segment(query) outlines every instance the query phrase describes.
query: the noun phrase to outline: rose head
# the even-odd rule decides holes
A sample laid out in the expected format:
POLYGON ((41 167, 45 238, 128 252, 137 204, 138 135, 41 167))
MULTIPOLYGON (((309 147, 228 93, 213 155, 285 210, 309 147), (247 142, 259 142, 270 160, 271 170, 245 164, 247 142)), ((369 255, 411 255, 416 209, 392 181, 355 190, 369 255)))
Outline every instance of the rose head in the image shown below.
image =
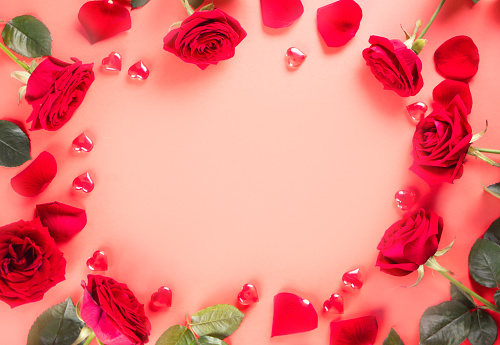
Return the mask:
POLYGON ((22 220, 5 226, 0 227, 0 299, 10 305, 12 308, 29 302, 41 300, 45 292, 58 283, 64 280, 66 261, 46 228, 41 223, 37 218, 28 222, 22 220))
POLYGON ((81 104, 86 94, 88 89, 94 80, 94 74, 92 70, 93 64, 83 64, 77 59, 73 59, 74 63, 72 64, 61 61, 52 57, 49 57, 43 61, 35 69, 28 80, 25 98, 33 108, 32 112, 26 122, 31 122, 31 130, 43 129, 52 131, 58 129, 69 121, 75 111, 81 104))
POLYGON ((199 68, 204 69, 211 64, 216 64, 220 61, 229 59, 233 57, 235 52, 235 47, 246 37, 246 32, 236 20, 224 12, 218 9, 210 11, 197 11, 183 21, 180 27, 171 30, 164 38, 164 50, 172 53, 184 61, 190 63, 196 64, 199 68))
POLYGON ((421 74, 422 64, 416 53, 407 47, 404 43, 399 40, 390 40, 386 38, 377 36, 371 36, 369 40, 371 46, 363 50, 363 57, 374 75, 383 85, 385 89, 395 91, 399 96, 406 97, 415 95, 420 91, 423 86, 423 80, 421 74))
POLYGON ((443 229, 443 220, 437 214, 420 209, 415 211, 406 213, 403 218, 392 225, 386 231, 377 248, 380 252, 376 264, 383 272, 397 276, 404 276, 418 269, 419 266, 424 264, 428 259, 436 253, 443 229))
POLYGON ((98 275, 88 275, 88 284, 82 283, 84 290, 81 306, 80 315, 82 319, 94 332, 96 336, 103 344, 110 345, 134 345, 143 344, 148 343, 151 325, 145 314, 144 305, 140 303, 132 292, 128 289, 127 285, 116 282, 114 279, 98 275))

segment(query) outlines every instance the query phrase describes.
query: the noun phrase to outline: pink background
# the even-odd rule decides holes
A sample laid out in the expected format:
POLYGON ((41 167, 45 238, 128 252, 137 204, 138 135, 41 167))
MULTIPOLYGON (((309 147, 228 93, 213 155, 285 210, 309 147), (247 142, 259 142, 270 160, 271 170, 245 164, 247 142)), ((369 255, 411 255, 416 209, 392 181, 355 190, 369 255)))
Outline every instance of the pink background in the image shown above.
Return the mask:
MULTIPOLYGON (((409 170, 413 126, 407 119, 405 106, 416 101, 431 102, 431 91, 443 78, 434 70, 433 53, 442 42, 456 35, 468 35, 477 43, 481 59, 479 72, 470 83, 474 104, 470 120, 474 133, 480 132, 489 120, 488 132, 476 146, 500 149, 498 38, 500 34, 500 1, 482 0, 474 7, 471 0, 448 0, 426 38, 430 41, 422 53, 424 87, 418 96, 405 99, 383 89, 368 70, 361 55, 371 34, 403 39, 400 23, 410 32, 417 18, 428 21, 438 1, 358 0, 364 16, 356 37, 343 48, 326 48, 316 29, 316 10, 330 1, 304 1, 304 15, 290 28, 275 30, 262 26, 259 1, 215 0, 217 6, 238 19, 249 35, 237 48, 235 57, 203 71, 162 50, 162 40, 171 24, 187 16, 179 0, 153 0, 143 8, 132 11, 132 30, 90 46, 76 17, 83 1, 3 1, 0 19, 7 20, 22 14, 33 14, 48 26, 53 36, 53 56, 68 62, 71 56, 95 64, 96 80, 72 120, 57 132, 30 132, 33 158, 45 150, 53 153, 58 163, 58 174, 46 191, 32 199, 15 194, 8 181, 24 168, 0 168, 0 225, 33 218, 35 204, 58 201, 87 209, 88 226, 70 242, 60 247, 68 261, 66 279, 48 292, 42 301, 12 309, 0 302, 0 334, 1 344, 24 345, 30 326, 42 311, 70 295, 76 303, 82 292, 80 283, 90 272, 84 263, 97 248, 108 252, 110 267, 106 274, 128 285, 144 304, 162 284, 173 290, 173 308, 160 312, 146 311, 152 323, 151 341, 153 345, 165 329, 204 307, 220 303, 234 304, 243 283, 257 285, 261 301, 247 309, 241 328, 227 341, 239 345, 262 344, 328 344, 330 321, 376 314, 379 324, 378 345, 393 326, 407 344, 418 343, 418 321, 425 308, 449 299, 449 283, 429 270, 418 288, 403 288, 416 281, 416 274, 401 278, 385 275, 375 268, 376 247, 386 228, 401 217, 392 197, 397 190, 415 186, 423 197, 431 195, 436 210, 445 220, 441 249, 456 239, 455 247, 439 261, 468 285, 467 254, 475 240, 499 214, 500 201, 482 191, 482 185, 500 181, 499 170, 469 157, 463 177, 454 184, 430 189, 409 170), (319 314, 319 327, 312 332, 271 338, 273 295, 290 291, 310 300, 319 314), (344 291, 345 313, 342 317, 320 312, 323 301, 335 292, 342 292, 341 274, 360 266, 366 281, 361 291, 344 291), (294 72, 285 68, 284 52, 293 45, 309 54, 304 64, 294 72), (88 195, 72 190, 72 178, 88 170, 96 182, 95 190, 88 195), (93 152, 84 155, 72 152, 71 141, 85 130, 96 143, 93 152), (141 82, 128 79, 127 68, 141 58, 152 71, 148 80, 141 82), (101 60, 112 51, 121 53, 124 67, 119 74, 101 70, 101 60)), ((24 100, 17 105, 19 82, 9 77, 10 72, 21 69, 4 54, 0 54, 0 118, 24 122, 31 110, 24 100)))

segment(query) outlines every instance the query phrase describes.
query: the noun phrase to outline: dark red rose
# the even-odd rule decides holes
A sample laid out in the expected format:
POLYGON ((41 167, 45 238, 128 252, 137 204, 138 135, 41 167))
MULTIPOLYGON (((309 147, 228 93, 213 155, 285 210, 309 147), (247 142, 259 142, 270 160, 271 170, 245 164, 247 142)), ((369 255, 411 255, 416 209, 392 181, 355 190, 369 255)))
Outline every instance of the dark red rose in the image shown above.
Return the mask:
POLYGON ((80 316, 87 326, 91 328, 101 343, 108 345, 130 345, 143 344, 148 343, 151 325, 145 314, 144 305, 140 303, 126 284, 118 283, 114 279, 98 275, 88 275, 88 285, 82 282, 84 292, 81 307, 80 316))
POLYGON ((403 218, 392 225, 387 229, 377 248, 380 252, 376 264, 383 272, 397 276, 404 276, 418 269, 419 266, 424 264, 428 259, 436 253, 443 229, 443 221, 441 217, 434 213, 420 209, 415 211, 406 213, 403 218))
POLYGON ((72 64, 61 61, 52 57, 49 57, 43 61, 35 69, 28 80, 26 93, 25 97, 28 103, 33 106, 33 110, 26 122, 32 122, 30 130, 35 130, 42 129, 49 130, 56 130, 69 121, 75 111, 81 104, 86 94, 88 89, 94 80, 94 74, 92 70, 93 64, 83 64, 79 59, 73 59, 74 63, 72 64))
POLYGON ((41 300, 46 291, 65 279, 65 273, 66 261, 46 228, 41 223, 37 218, 28 222, 22 220, 5 226, 0 227, 0 299, 10 305, 12 308, 27 303, 41 300))
POLYGON ((422 64, 416 53, 399 40, 390 40, 386 38, 377 36, 371 36, 369 40, 371 46, 363 50, 363 57, 374 75, 383 85, 385 89, 395 91, 399 96, 406 97, 415 95, 420 91, 423 86, 423 80, 421 74, 422 64))
POLYGON ((211 64, 216 64, 220 61, 229 59, 233 57, 235 52, 235 48, 246 36, 246 32, 241 26, 238 21, 219 9, 215 9, 211 11, 197 11, 183 21, 180 27, 171 30, 164 38, 164 50, 173 53, 185 62, 196 64, 199 68, 204 69, 211 64))

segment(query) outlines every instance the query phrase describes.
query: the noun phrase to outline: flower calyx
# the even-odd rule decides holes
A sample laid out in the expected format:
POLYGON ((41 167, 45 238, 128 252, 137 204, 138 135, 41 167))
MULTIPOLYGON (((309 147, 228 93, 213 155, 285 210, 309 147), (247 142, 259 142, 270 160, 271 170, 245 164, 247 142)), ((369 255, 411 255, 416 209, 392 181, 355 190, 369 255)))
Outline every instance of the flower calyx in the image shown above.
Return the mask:
POLYGON ((406 41, 404 43, 407 47, 409 49, 413 50, 417 55, 422 51, 425 46, 427 42, 427 40, 422 38, 415 38, 417 37, 417 33, 419 29, 422 25, 422 20, 418 19, 420 20, 417 20, 413 34, 410 36, 403 28, 403 32, 404 32, 406 37, 406 41))

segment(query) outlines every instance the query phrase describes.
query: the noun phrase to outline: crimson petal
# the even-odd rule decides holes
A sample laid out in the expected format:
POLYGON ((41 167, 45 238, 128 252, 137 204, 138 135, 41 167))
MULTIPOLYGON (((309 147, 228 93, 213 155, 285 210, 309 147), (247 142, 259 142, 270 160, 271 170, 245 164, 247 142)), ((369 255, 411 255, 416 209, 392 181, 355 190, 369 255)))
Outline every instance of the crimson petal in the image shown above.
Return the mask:
POLYGON ((301 0, 260 0, 262 17, 264 25, 271 28, 282 28, 290 26, 292 24, 303 14, 304 10, 301 0))
POLYGON ((344 45, 352 39, 358 31, 362 17, 362 10, 356 2, 352 0, 340 0, 320 8, 317 11, 317 26, 320 34, 328 47, 340 47, 344 45))
POLYGON ((131 19, 129 11, 123 6, 117 3, 102 1, 89 1, 82 6, 79 11, 78 18, 88 35, 91 43, 94 43, 122 32, 131 29, 131 19))
POLYGON ((280 293, 274 296, 274 310, 272 332, 271 337, 295 333, 306 332, 317 328, 318 324, 318 316, 314 308, 310 302, 294 294, 288 293, 280 293))
POLYGON ((450 80, 448 79, 443 81, 434 88, 433 93, 433 99, 439 106, 443 108, 447 108, 452 102, 456 96, 459 96, 467 109, 467 113, 470 114, 472 106, 472 97, 469 86, 468 84, 460 81, 450 80))
POLYGON ((38 195, 48 186, 55 176, 57 172, 57 164, 53 155, 45 151, 44 150, 27 168, 11 179, 11 186, 17 193, 23 196, 30 197, 38 195))
POLYGON ((36 209, 37 215, 40 219, 43 225, 48 228, 50 234, 54 239, 56 243, 65 242, 69 240, 84 228, 87 222, 87 218, 85 210, 70 206, 56 201, 51 203, 36 205, 36 209))
POLYGON ((478 72, 479 56, 478 49, 471 38, 467 36, 456 36, 443 43, 435 52, 434 57, 436 68, 440 74, 446 78, 456 80, 462 80, 466 81, 473 77, 478 72))
POLYGON ((368 316, 347 320, 330 322, 331 335, 330 333, 330 345, 373 345, 376 339, 378 330, 378 326, 376 318, 373 316, 368 316))

